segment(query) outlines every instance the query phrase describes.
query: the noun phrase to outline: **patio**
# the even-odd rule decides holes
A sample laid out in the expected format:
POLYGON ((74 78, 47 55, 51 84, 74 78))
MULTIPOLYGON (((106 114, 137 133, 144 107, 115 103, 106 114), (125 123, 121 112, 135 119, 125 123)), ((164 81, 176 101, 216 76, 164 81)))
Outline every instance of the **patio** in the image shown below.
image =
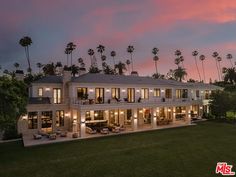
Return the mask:
POLYGON ((92 138, 97 138, 102 137, 119 135, 126 134, 134 133, 139 132, 150 131, 162 129, 165 129, 174 128, 187 126, 194 125, 196 124, 186 124, 186 122, 177 121, 175 124, 173 124, 158 126, 156 128, 152 128, 148 125, 139 126, 137 130, 133 130, 132 128, 126 128, 125 131, 122 131, 118 133, 109 132, 109 134, 99 134, 101 133, 93 134, 88 134, 86 133, 84 137, 80 137, 80 135, 79 134, 78 138, 73 138, 73 133, 75 132, 68 132, 66 137, 62 137, 58 135, 57 134, 56 139, 52 140, 51 140, 46 136, 42 136, 42 138, 40 139, 34 139, 33 134, 23 135, 23 141, 24 147, 28 147, 33 146, 50 144, 55 143, 65 142, 78 140, 92 138))

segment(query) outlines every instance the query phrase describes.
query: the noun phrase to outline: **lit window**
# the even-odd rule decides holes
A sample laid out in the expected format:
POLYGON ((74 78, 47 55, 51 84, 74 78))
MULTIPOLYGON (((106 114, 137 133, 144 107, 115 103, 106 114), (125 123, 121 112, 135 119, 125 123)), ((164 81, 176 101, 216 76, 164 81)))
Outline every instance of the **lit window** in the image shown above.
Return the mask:
POLYGON ((115 99, 120 99, 120 88, 112 88, 111 92, 112 90, 111 95, 114 100, 115 99))
POLYGON ((61 89, 59 88, 54 88, 53 91, 53 103, 56 104, 60 104, 61 102, 61 89))
POLYGON ((147 88, 142 88, 141 91, 141 98, 144 99, 148 99, 149 97, 149 89, 147 88))
POLYGON ((154 91, 154 97, 160 97, 160 89, 155 88, 154 91))
POLYGON ((38 96, 41 97, 43 96, 43 88, 38 88, 38 96))
POLYGON ((59 127, 64 126, 64 111, 63 110, 59 110, 57 111, 56 112, 56 126, 59 127))

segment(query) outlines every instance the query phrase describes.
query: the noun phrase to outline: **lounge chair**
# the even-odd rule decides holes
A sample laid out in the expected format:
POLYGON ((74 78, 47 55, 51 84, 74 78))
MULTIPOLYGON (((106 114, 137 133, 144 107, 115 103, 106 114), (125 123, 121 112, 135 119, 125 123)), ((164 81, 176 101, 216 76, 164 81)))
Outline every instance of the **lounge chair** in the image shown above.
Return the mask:
POLYGON ((100 133, 103 134, 109 134, 109 129, 106 127, 105 127, 101 129, 100 133))
POLYGON ((34 139, 37 140, 42 138, 42 135, 38 134, 33 134, 34 139))
POLYGON ((63 131, 60 133, 60 137, 67 137, 67 131, 63 131))
POLYGON ((96 134, 98 132, 96 130, 89 127, 86 127, 86 133, 91 134, 96 134))
POLYGON ((49 134, 49 140, 55 140, 56 138, 56 133, 51 133, 53 134, 49 134))

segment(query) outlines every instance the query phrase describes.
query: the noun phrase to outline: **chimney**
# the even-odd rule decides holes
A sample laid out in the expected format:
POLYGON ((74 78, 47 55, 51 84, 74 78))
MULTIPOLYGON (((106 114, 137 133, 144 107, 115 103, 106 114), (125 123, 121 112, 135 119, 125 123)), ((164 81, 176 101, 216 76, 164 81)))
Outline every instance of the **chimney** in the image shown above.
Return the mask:
POLYGON ((16 70, 15 75, 16 80, 23 81, 24 79, 24 74, 23 70, 16 70))
POLYGON ((80 68, 79 71, 79 76, 86 74, 86 68, 80 68))
POLYGON ((64 69, 63 71, 62 80, 63 84, 62 93, 63 94, 62 97, 65 103, 69 103, 69 87, 68 82, 72 81, 71 80, 71 71, 69 70, 64 69))
POLYGON ((131 76, 138 76, 138 72, 136 71, 132 71, 131 74, 131 76))
POLYGON ((71 80, 71 71, 69 70, 63 70, 63 84, 65 84, 71 80))

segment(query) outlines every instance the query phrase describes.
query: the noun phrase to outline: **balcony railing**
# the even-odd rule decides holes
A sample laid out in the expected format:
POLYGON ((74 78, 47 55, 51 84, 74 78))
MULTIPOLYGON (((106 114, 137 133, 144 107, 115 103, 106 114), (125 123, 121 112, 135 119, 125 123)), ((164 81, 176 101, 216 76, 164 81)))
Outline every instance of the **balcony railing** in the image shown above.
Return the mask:
POLYGON ((71 101, 72 104, 85 105, 103 104, 122 104, 126 103, 129 104, 133 104, 151 103, 164 103, 177 102, 175 103, 185 102, 196 101, 189 98, 179 98, 181 99, 173 98, 168 98, 150 99, 140 99, 140 98, 135 100, 135 102, 128 102, 126 98, 122 99, 111 99, 103 100, 105 101, 101 103, 97 103, 96 104, 95 99, 87 99, 83 100, 76 98, 72 98, 71 101))

